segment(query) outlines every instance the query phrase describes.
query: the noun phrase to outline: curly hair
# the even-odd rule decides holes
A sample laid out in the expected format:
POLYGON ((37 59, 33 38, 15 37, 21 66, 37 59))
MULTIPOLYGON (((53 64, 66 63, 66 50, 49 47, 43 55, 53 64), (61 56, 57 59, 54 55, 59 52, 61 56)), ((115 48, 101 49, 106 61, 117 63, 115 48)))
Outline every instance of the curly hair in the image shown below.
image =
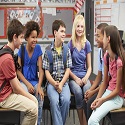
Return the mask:
POLYGON ((25 40, 29 37, 32 31, 36 30, 37 32, 37 36, 38 36, 40 32, 40 28, 37 22, 33 21, 30 21, 26 23, 25 28, 25 35, 24 36, 25 40))

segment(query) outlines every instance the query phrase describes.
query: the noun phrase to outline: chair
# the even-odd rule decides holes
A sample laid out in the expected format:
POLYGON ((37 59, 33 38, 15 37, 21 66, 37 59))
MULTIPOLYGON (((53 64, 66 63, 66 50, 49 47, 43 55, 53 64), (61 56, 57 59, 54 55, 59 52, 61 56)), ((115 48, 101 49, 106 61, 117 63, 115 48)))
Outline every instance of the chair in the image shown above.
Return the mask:
POLYGON ((20 111, 13 110, 9 109, 0 108, 0 124, 4 124, 5 125, 9 124, 16 125, 20 125, 20 111))

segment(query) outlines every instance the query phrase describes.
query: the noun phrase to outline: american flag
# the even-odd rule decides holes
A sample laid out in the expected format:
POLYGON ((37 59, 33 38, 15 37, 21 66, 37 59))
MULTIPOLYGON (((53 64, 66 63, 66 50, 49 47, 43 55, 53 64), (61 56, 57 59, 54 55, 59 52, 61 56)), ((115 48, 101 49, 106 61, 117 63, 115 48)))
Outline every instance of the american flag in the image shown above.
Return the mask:
POLYGON ((76 12, 76 13, 80 13, 79 12, 85 1, 86 0, 76 0, 75 7, 74 8, 76 12))

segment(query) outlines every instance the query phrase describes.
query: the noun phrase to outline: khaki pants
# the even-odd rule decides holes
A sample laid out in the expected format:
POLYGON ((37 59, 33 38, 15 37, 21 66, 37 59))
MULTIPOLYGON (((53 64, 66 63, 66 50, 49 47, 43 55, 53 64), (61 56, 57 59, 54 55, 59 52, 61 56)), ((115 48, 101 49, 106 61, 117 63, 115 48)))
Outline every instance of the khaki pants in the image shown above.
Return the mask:
POLYGON ((24 96, 12 93, 11 95, 6 98, 7 99, 1 102, 0 103, 0 107, 5 108, 13 109, 16 110, 20 111, 25 112, 24 118, 22 122, 22 125, 33 125, 37 124, 38 110, 38 103, 36 98, 35 101, 36 102, 34 102, 26 97, 24 96))

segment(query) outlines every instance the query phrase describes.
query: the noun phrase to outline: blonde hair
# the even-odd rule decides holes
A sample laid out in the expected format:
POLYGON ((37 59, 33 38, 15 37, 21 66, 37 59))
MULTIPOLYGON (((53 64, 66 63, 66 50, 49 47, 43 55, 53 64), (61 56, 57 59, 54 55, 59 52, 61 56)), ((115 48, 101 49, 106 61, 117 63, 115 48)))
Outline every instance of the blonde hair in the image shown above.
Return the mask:
POLYGON ((72 36, 71 36, 73 47, 75 47, 76 41, 77 40, 76 33, 76 28, 78 24, 79 21, 82 21, 83 22, 84 30, 83 34, 82 34, 80 42, 81 42, 82 48, 84 48, 86 40, 85 26, 85 21, 83 16, 81 15, 76 15, 76 16, 73 23, 72 32, 72 36))

